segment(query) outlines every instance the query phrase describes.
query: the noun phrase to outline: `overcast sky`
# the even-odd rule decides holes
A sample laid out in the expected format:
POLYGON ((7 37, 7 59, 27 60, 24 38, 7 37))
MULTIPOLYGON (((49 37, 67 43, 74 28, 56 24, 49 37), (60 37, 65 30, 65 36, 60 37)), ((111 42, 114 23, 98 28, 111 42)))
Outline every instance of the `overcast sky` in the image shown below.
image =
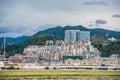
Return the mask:
POLYGON ((52 27, 60 25, 62 26, 69 25, 82 25, 88 28, 102 28, 112 30, 120 30, 120 0, 0 0, 0 37, 4 36, 4 35, 12 37, 15 37, 25 35, 31 35, 37 32, 37 31, 46 29, 52 27))

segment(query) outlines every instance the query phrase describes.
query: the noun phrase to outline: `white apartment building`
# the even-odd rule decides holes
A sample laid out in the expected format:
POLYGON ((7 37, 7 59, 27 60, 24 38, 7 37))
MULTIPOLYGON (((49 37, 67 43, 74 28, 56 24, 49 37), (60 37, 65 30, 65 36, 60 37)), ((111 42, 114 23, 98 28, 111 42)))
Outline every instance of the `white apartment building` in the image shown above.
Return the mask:
POLYGON ((66 44, 67 43, 73 43, 79 41, 90 41, 90 32, 89 31, 85 31, 75 30, 66 30, 65 33, 65 40, 64 38, 66 44))

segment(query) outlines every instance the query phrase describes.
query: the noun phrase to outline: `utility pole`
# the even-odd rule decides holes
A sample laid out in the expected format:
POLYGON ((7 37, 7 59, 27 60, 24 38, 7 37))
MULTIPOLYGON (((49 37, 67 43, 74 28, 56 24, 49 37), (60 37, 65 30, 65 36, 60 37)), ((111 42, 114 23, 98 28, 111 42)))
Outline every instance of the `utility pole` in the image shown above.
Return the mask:
POLYGON ((119 59, 120 55, 118 53, 118 66, 119 64, 119 59))
POLYGON ((118 59, 118 69, 119 67, 119 59, 120 55, 119 54, 117 55, 118 59))
POLYGON ((5 61, 5 52, 6 54, 5 50, 6 42, 6 37, 4 35, 4 63, 5 61))

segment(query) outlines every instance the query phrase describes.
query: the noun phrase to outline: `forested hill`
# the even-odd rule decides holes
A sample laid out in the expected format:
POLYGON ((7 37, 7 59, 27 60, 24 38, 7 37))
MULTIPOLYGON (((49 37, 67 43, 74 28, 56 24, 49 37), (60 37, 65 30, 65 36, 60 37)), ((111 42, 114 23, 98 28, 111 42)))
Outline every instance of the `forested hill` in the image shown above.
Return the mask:
MULTIPOLYGON (((7 55, 7 56, 14 55, 16 53, 20 53, 22 54, 25 47, 27 47, 29 45, 44 45, 46 40, 52 40, 54 41, 58 39, 64 39, 64 34, 65 30, 77 30, 86 31, 90 31, 91 35, 91 37, 93 40, 100 41, 98 40, 103 41, 104 41, 104 36, 105 38, 110 37, 114 37, 120 39, 120 32, 118 32, 102 29, 89 29, 84 27, 80 25, 78 26, 68 26, 62 27, 60 26, 44 30, 45 31, 40 31, 34 35, 30 37, 24 42, 20 44, 13 45, 9 45, 6 47, 7 55)), ((120 44, 116 42, 116 43, 113 44, 100 47, 96 46, 102 53, 102 56, 108 56, 115 53, 115 54, 119 53, 120 55, 120 51, 118 50, 120 50, 119 46, 120 44)))
MULTIPOLYGON (((45 41, 48 40, 53 40, 54 42, 60 38, 55 37, 57 36, 49 35, 35 35, 37 36, 33 36, 23 43, 22 44, 12 45, 8 45, 6 48, 7 55, 5 56, 9 57, 7 56, 11 56, 17 53, 23 54, 23 52, 24 48, 28 46, 29 45, 39 45, 40 46, 45 45, 45 41)), ((103 57, 107 57, 111 55, 112 54, 120 54, 120 41, 117 41, 113 42, 94 42, 91 44, 95 46, 94 47, 98 48, 101 52, 101 54, 103 57)))
MULTIPOLYGON (((29 36, 21 36, 16 38, 6 37, 6 45, 11 45, 20 44, 24 42, 29 38, 31 37, 29 36)), ((5 38, 1 37, 0 40, 0 47, 3 43, 3 39, 5 38)))
MULTIPOLYGON (((118 32, 102 29, 97 29, 99 28, 95 29, 89 29, 81 25, 75 26, 71 26, 67 25, 69 26, 65 26, 63 27, 59 26, 52 28, 47 29, 42 31, 40 31, 33 35, 39 35, 48 34, 53 35, 62 39, 64 39, 65 30, 77 30, 86 31, 90 31, 91 35, 91 41, 95 40, 98 41, 96 40, 101 41, 103 41, 108 38, 114 37, 118 39, 120 39, 120 32, 118 32)), ((33 36, 20 36, 22 37, 13 38, 7 37, 6 43, 8 44, 6 45, 11 45, 23 43, 28 39, 33 36)), ((2 44, 3 40, 3 38, 0 38, 0 46, 2 44)))
POLYGON ((39 35, 33 36, 23 43, 15 45, 8 45, 6 48, 6 54, 7 52, 6 56, 8 57, 13 55, 17 53, 22 54, 23 54, 23 52, 24 48, 25 48, 30 45, 37 45, 41 46, 46 44, 44 43, 48 40, 53 40, 55 42, 57 40, 58 40, 60 39, 52 35, 48 35, 46 34, 44 35, 39 35))
POLYGON ((90 29, 83 27, 85 26, 79 25, 77 26, 67 26, 63 27, 59 26, 53 28, 45 29, 47 30, 37 32, 35 35, 39 35, 46 34, 54 35, 60 38, 64 39, 65 30, 77 30, 86 31, 90 31, 92 37, 94 35, 99 35, 106 38, 114 37, 118 39, 120 39, 120 32, 113 31, 109 30, 96 28, 97 29, 90 29))

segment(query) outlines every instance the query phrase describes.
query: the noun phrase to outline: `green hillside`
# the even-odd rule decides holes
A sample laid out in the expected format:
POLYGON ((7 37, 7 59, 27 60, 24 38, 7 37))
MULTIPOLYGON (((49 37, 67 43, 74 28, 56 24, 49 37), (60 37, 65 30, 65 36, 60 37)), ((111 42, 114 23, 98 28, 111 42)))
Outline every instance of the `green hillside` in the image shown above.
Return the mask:
POLYGON ((95 46, 94 47, 98 48, 101 53, 102 53, 101 56, 106 57, 108 57, 113 54, 119 54, 120 56, 120 40, 113 42, 95 42, 91 43, 95 46))
POLYGON ((109 42, 109 44, 104 44, 104 46, 102 42, 102 44, 94 44, 96 40, 97 41, 104 41, 108 38, 106 37, 112 37, 119 38, 120 40, 120 32, 118 32, 102 29, 88 29, 83 26, 79 25, 77 26, 68 26, 62 27, 60 26, 52 28, 42 31, 40 31, 31 37, 27 39, 24 43, 15 45, 8 45, 6 49, 7 51, 7 57, 11 55, 14 55, 16 53, 20 53, 22 54, 25 47, 27 47, 29 45, 44 45, 46 40, 51 40, 55 41, 57 39, 64 39, 65 30, 77 30, 86 31, 90 31, 91 35, 91 40, 93 41, 93 45, 99 49, 102 53, 102 56, 110 56, 110 55, 115 53, 116 54, 120 54, 120 49, 119 45, 120 41, 116 42, 109 42))
POLYGON ((23 43, 22 44, 12 45, 8 45, 6 48, 6 53, 7 51, 6 56, 8 57, 15 54, 15 53, 19 53, 22 54, 25 47, 27 47, 29 45, 45 45, 45 41, 48 40, 53 40, 54 42, 60 38, 58 38, 52 35, 45 34, 43 35, 39 35, 33 36, 23 43))
POLYGON ((37 32, 35 35, 39 35, 46 34, 54 35, 60 38, 64 39, 65 31, 66 30, 77 30, 86 31, 90 31, 91 35, 91 36, 98 35, 102 36, 104 38, 114 37, 118 39, 120 39, 120 32, 119 32, 108 30, 96 28, 97 29, 91 29, 85 28, 85 27, 81 25, 75 26, 71 26, 67 25, 69 26, 63 26, 65 27, 58 26, 53 28, 45 29, 47 30, 37 32))
MULTIPOLYGON (((21 36, 16 38, 6 37, 6 45, 9 45, 20 44, 24 42, 29 38, 32 36, 21 36)), ((0 40, 0 45, 1 47, 3 43, 3 39, 5 38, 1 37, 0 40)))
POLYGON ((59 26, 52 28, 47 29, 43 31, 40 31, 34 35, 48 34, 53 35, 54 35, 62 39, 64 39, 65 31, 66 30, 81 30, 86 31, 90 30, 80 25, 78 26, 68 26, 70 25, 63 27, 59 26))

